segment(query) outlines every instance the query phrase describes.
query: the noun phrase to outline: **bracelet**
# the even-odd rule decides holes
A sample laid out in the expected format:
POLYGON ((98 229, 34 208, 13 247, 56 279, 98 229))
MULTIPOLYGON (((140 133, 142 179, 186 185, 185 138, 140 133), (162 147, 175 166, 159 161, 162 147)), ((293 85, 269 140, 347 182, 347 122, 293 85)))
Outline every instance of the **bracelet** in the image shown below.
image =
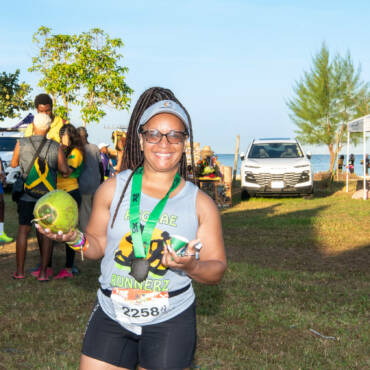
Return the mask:
POLYGON ((72 250, 79 251, 85 252, 89 245, 87 238, 84 233, 83 233, 80 231, 78 231, 78 235, 74 241, 66 242, 72 250))
POLYGON ((87 249, 89 246, 89 244, 86 236, 84 236, 84 240, 85 240, 83 247, 82 246, 80 247, 81 249, 80 248, 81 254, 81 258, 83 262, 84 260, 84 253, 87 249))
POLYGON ((72 241, 66 242, 72 249, 77 248, 75 249, 79 249, 80 246, 83 245, 84 239, 85 239, 84 235, 81 231, 77 230, 77 233, 76 238, 72 241))
POLYGON ((77 230, 76 231, 76 236, 74 240, 70 241, 66 241, 66 245, 67 244, 70 246, 72 246, 80 241, 81 237, 81 233, 82 235, 81 231, 77 230))
POLYGON ((74 241, 68 242, 67 243, 72 250, 81 252, 81 257, 82 261, 84 261, 84 257, 83 254, 87 249, 89 246, 89 244, 86 235, 80 231, 78 231, 78 235, 74 241))
POLYGON ((88 249, 89 245, 86 235, 85 237, 85 242, 83 246, 82 248, 81 246, 81 251, 82 253, 86 251, 88 249))

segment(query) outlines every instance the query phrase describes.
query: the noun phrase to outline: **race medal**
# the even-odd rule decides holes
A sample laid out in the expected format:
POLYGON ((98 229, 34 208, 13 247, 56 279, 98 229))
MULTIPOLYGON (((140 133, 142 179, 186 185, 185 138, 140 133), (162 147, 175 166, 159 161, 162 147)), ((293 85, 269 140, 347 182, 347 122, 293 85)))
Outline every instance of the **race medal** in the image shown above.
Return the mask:
POLYGON ((165 197, 159 201, 151 212, 144 227, 143 231, 141 231, 140 216, 140 202, 142 185, 143 167, 139 167, 134 173, 133 177, 130 202, 129 215, 131 235, 135 259, 132 261, 130 274, 139 282, 143 281, 147 278, 149 271, 149 261, 146 259, 149 252, 152 235, 158 221, 169 197, 172 191, 174 191, 180 183, 181 179, 180 175, 176 173, 171 186, 165 197))
POLYGON ((132 276, 139 282, 145 281, 147 277, 149 272, 149 262, 147 259, 141 258, 135 258, 131 263, 131 269, 129 274, 132 276))

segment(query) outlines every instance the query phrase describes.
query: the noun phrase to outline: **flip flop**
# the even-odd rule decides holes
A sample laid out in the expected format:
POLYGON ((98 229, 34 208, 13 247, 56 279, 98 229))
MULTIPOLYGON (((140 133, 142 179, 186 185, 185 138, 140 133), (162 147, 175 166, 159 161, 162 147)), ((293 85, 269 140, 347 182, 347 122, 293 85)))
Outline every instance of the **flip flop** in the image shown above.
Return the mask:
POLYGON ((12 276, 14 280, 15 279, 25 279, 25 274, 16 275, 18 274, 15 272, 14 272, 12 276))
POLYGON ((47 276, 43 277, 39 277, 36 279, 40 282, 46 282, 50 281, 49 277, 47 276))

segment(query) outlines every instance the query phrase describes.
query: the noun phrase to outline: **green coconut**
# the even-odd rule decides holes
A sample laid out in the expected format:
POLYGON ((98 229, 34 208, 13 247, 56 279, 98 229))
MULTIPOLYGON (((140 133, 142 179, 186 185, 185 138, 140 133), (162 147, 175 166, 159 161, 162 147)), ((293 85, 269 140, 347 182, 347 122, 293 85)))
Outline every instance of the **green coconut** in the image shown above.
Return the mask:
POLYGON ((78 220, 78 207, 77 203, 70 194, 62 190, 55 190, 42 196, 36 203, 33 212, 35 217, 34 221, 38 223, 43 229, 48 228, 54 233, 61 231, 65 234, 76 227, 78 220))

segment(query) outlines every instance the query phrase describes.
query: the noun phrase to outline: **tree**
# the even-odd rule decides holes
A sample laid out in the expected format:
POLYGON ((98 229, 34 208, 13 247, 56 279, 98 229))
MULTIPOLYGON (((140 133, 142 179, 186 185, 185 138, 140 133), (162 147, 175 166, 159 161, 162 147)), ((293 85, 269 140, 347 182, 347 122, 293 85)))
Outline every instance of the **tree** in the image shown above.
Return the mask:
MULTIPOLYGON (((294 90, 296 97, 286 102, 291 111, 290 117, 298 127, 297 133, 299 138, 303 143, 327 146, 330 154, 330 164, 329 173, 333 172, 336 158, 346 139, 347 122, 361 115, 369 101, 368 84, 360 81, 360 69, 355 70, 349 51, 344 58, 337 54, 331 62, 328 48, 323 44, 320 51, 313 59, 311 70, 304 73, 303 78, 295 85, 294 90)), ((355 136, 351 139, 356 142, 357 138, 355 136)))
POLYGON ((40 27, 33 39, 39 46, 39 55, 32 60, 33 64, 29 70, 42 73, 42 78, 39 82, 39 86, 43 87, 53 98, 57 111, 63 118, 67 118, 72 105, 80 106, 80 111, 84 125, 91 122, 98 122, 105 114, 105 106, 112 105, 116 110, 128 109, 132 91, 125 82, 125 75, 129 69, 118 64, 122 56, 117 50, 123 47, 122 39, 112 39, 100 29, 94 29, 79 35, 50 35, 50 28, 40 27))
POLYGON ((20 116, 20 112, 28 109, 32 107, 32 103, 28 95, 32 90, 30 86, 24 82, 20 83, 18 82, 20 71, 18 70, 14 73, 9 73, 3 72, 0 75, 0 120, 4 120, 4 118, 14 118, 20 116))
POLYGON ((74 35, 50 35, 51 29, 43 26, 33 35, 33 42, 37 44, 39 49, 39 55, 32 59, 32 65, 29 69, 30 72, 40 72, 42 77, 39 81, 38 85, 46 90, 46 92, 52 96, 56 114, 60 115, 66 120, 70 109, 70 104, 75 100, 79 87, 75 57, 75 46, 78 38, 74 35), (60 99, 63 104, 58 104, 60 99))
POLYGON ((77 47, 77 65, 79 77, 79 82, 84 92, 80 101, 82 118, 84 125, 88 122, 98 122, 105 114, 102 106, 110 104, 116 109, 127 109, 130 101, 129 97, 132 93, 132 91, 125 82, 125 75, 129 68, 120 66, 117 62, 123 57, 116 51, 124 45, 121 39, 112 39, 100 29, 92 29, 90 32, 81 34, 77 47))

